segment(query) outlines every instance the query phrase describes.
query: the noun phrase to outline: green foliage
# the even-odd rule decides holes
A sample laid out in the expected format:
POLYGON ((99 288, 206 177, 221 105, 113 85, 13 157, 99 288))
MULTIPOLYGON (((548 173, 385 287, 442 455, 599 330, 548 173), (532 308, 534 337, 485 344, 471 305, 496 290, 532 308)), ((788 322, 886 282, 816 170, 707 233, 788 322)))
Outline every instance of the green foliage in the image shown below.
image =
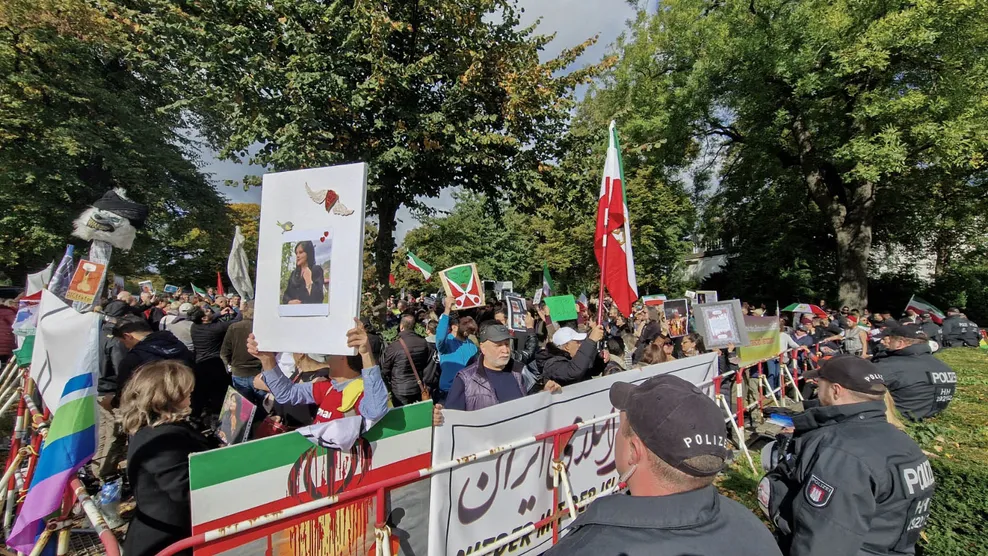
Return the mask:
POLYGON ((84 0, 8 0, 0 4, 0 156, 0 203, 6 208, 0 220, 0 272, 18 281, 28 271, 36 271, 63 252, 75 217, 111 187, 125 187, 131 197, 150 206, 150 216, 131 253, 114 253, 112 272, 130 276, 150 268, 182 268, 181 276, 213 270, 214 261, 202 256, 216 242, 229 244, 228 221, 220 198, 197 168, 195 159, 187 152, 188 140, 175 131, 185 126, 181 113, 166 114, 158 110, 174 101, 159 85, 152 69, 138 73, 126 59, 136 51, 129 40, 135 23, 105 5, 97 6, 84 0))
MULTIPOLYGON (((192 112, 201 116, 200 128, 224 158, 242 158, 255 145, 261 146, 248 160, 277 171, 361 161, 369 163, 368 210, 380 218, 375 253, 377 261, 390 260, 394 247, 395 212, 403 205, 428 213, 428 200, 450 185, 498 196, 503 190, 527 187, 540 162, 557 155, 555 142, 568 121, 573 88, 595 74, 596 66, 567 74, 563 72, 594 39, 567 50, 555 59, 540 63, 539 54, 551 37, 536 34, 534 27, 519 29, 519 9, 514 0, 405 0, 394 2, 328 2, 313 0, 248 0, 234 3, 211 0, 194 3, 156 0, 124 3, 136 10, 143 64, 174 76, 171 85, 182 91, 183 100, 171 106, 171 113, 192 112)), ((389 265, 377 264, 377 278, 386 289, 389 265)))
POLYGON ((657 167, 676 169, 714 167, 727 196, 740 202, 721 203, 726 222, 744 219, 745 203, 770 195, 795 199, 788 212, 805 212, 812 202, 831 237, 806 253, 831 252, 842 302, 856 306, 866 305, 869 256, 878 214, 888 219, 889 228, 920 208, 905 199, 935 178, 950 184, 970 184, 972 194, 984 196, 984 187, 964 177, 984 173, 984 154, 988 140, 988 82, 984 78, 988 65, 988 4, 967 0, 933 1, 746 1, 669 0, 653 15, 643 10, 615 48, 621 59, 589 95, 587 113, 619 118, 624 132, 640 139, 644 157, 657 167))

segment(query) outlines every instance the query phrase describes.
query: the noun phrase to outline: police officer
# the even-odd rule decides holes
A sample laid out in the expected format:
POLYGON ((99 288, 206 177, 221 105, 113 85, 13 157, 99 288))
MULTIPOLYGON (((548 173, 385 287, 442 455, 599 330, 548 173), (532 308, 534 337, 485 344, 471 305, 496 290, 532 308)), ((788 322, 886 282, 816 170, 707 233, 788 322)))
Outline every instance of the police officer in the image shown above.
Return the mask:
POLYGON ((728 456, 723 415, 712 400, 689 382, 671 375, 660 375, 637 385, 617 381, 610 389, 610 402, 621 411, 620 424, 615 440, 615 463, 622 480, 627 483, 630 495, 611 495, 597 499, 566 530, 567 534, 548 554, 555 556, 608 556, 612 555, 651 556, 692 554, 746 556, 772 556, 781 554, 769 531, 752 513, 736 502, 720 495, 712 483, 728 456))
POLYGON ((943 322, 942 327, 943 346, 948 347, 959 347, 963 346, 972 347, 979 347, 980 335, 978 325, 969 320, 956 308, 948 308, 947 315, 943 322))
POLYGON ((919 328, 927 337, 929 342, 934 342, 930 344, 932 352, 936 352, 940 350, 943 344, 941 329, 934 321, 930 312, 924 312, 919 317, 919 328))
POLYGON ((891 394, 897 408, 903 415, 911 420, 916 421, 934 416, 945 409, 953 398, 956 387, 956 375, 949 366, 932 356, 932 352, 926 336, 918 327, 905 325, 896 325, 882 331, 882 342, 886 349, 886 356, 874 362, 883 376, 885 385, 891 394))
POLYGON ((771 469, 758 486, 759 504, 776 526, 778 540, 783 553, 789 556, 911 554, 928 517, 935 484, 929 462, 912 439, 887 422, 883 400, 885 386, 875 364, 857 357, 842 355, 829 360, 818 370, 808 372, 805 377, 818 379, 820 405, 793 416, 794 432, 792 436, 780 435, 779 440, 763 449, 763 465, 771 469))

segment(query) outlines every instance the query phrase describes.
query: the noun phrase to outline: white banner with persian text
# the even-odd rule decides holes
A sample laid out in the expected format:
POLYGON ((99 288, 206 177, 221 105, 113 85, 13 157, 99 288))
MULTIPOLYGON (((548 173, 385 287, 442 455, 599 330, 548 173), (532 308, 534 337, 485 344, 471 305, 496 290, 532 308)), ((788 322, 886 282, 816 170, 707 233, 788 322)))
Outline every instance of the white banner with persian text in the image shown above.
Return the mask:
MULTIPOLYGON (((429 554, 433 556, 464 556, 550 515, 553 510, 553 440, 549 438, 543 441, 498 453, 432 476, 430 508, 429 554)), ((627 371, 566 387, 558 394, 542 393, 474 412, 444 411, 445 424, 433 430, 433 466, 442 463, 615 412, 607 394, 614 382, 638 383, 659 374, 673 374, 701 387, 712 397, 715 393, 712 384, 717 368, 716 353, 699 356, 627 371)), ((614 452, 618 423, 616 417, 578 431, 564 449, 562 459, 567 469, 575 500, 586 499, 616 484, 614 452)), ((549 549, 553 541, 551 526, 522 537, 499 550, 497 554, 539 554, 549 549)), ((557 508, 564 507, 561 497, 557 508)))

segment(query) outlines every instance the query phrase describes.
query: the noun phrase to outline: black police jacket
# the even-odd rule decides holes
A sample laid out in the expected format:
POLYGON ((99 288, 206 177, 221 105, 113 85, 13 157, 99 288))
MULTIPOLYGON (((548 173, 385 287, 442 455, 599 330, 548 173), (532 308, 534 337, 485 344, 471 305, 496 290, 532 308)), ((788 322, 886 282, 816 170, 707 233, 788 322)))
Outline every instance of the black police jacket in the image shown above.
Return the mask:
POLYGON ((665 496, 635 496, 615 494, 602 497, 594 501, 567 529, 569 533, 547 552, 547 556, 677 556, 684 555, 779 556, 780 552, 769 531, 751 512, 739 504, 719 494, 713 485, 697 490, 665 496))
POLYGON ((945 347, 978 347, 980 340, 979 330, 978 325, 966 318, 956 314, 946 317, 942 324, 942 333, 943 343, 945 347))
POLYGON ((789 556, 802 556, 826 554, 857 555, 914 554, 915 544, 927 520, 934 491, 934 480, 929 462, 913 439, 886 422, 884 402, 875 401, 846 405, 812 408, 793 416, 794 433, 777 466, 764 477, 758 487, 758 502, 776 526, 780 549, 789 556))
POLYGON ((905 416, 914 421, 932 417, 945 409, 953 398, 956 387, 956 375, 949 366, 934 357, 928 344, 924 342, 901 349, 887 352, 887 356, 875 361, 881 372, 898 410, 905 416))

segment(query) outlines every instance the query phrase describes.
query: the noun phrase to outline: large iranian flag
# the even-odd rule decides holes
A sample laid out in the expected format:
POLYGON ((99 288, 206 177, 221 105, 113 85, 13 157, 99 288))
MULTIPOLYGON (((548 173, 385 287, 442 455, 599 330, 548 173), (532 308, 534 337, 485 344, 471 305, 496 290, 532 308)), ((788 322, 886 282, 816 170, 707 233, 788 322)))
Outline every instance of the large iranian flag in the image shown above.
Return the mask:
POLYGON ((597 260, 601 267, 602 285, 607 289, 620 312, 627 316, 631 315, 633 303, 638 299, 637 285, 632 248, 629 215, 625 194, 622 162, 618 137, 615 122, 612 121, 609 128, 609 140, 599 199, 595 240, 595 249, 597 260))
POLYGON ((907 311, 911 309, 920 314, 926 313, 930 313, 932 319, 936 324, 941 324, 946 315, 939 309, 931 303, 928 302, 917 296, 913 295, 907 305, 906 310, 907 311))
POLYGON ((408 251, 406 264, 408 268, 422 273, 426 281, 430 279, 434 268, 427 264, 410 251, 408 251))

